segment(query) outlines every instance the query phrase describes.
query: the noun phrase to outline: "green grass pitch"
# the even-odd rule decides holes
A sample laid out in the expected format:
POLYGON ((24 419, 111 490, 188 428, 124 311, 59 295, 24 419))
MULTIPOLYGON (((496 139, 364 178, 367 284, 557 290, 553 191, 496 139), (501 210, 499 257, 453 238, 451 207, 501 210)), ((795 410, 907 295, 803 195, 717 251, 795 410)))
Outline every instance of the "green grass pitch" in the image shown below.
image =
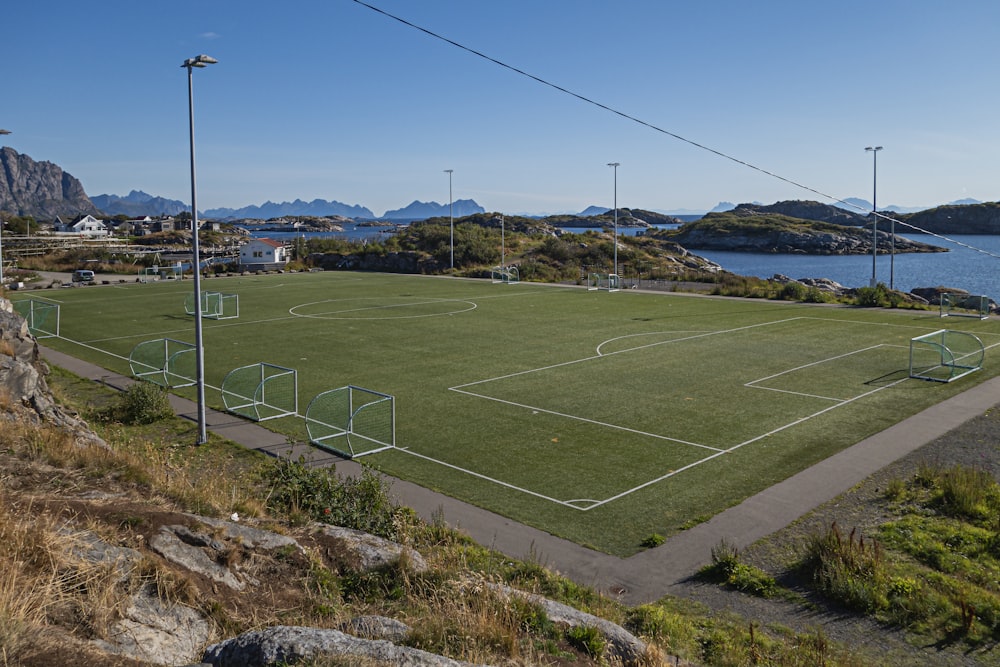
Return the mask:
MULTIPOLYGON (((221 410, 221 381, 234 368, 264 362, 298 371, 299 414, 262 424, 304 442, 306 405, 316 394, 350 384, 395 396, 397 448, 362 457, 367 464, 586 545, 618 555, 632 554, 651 533, 668 535, 704 519, 898 421, 998 373, 993 347, 1000 343, 998 322, 939 317, 936 311, 888 311, 627 291, 612 293, 560 286, 421 276, 328 272, 211 278, 202 289, 239 295, 239 318, 204 321, 207 401, 221 410), (910 338, 942 328, 961 329, 976 334, 987 347, 984 369, 950 385, 907 379, 910 338)), ((193 283, 189 280, 55 290, 12 295, 59 302, 61 335, 44 343, 126 375, 130 351, 140 342, 164 337, 193 343, 193 323, 183 307, 193 283)), ((193 387, 177 391, 193 398, 193 387)))

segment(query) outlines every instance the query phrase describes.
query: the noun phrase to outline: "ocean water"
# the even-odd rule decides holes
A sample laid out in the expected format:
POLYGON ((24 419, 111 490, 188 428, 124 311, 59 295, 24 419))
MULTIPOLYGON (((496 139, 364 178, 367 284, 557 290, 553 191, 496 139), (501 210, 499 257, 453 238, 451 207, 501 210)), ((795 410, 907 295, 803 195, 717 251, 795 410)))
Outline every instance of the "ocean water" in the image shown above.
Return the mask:
MULTIPOLYGON (((896 254, 893 261, 889 255, 877 255, 874 268, 876 280, 888 286, 891 282, 897 290, 910 291, 915 288, 943 286, 965 290, 973 294, 983 294, 1000 300, 1000 236, 986 235, 957 235, 949 237, 972 248, 949 243, 941 239, 924 235, 912 234, 907 238, 948 248, 950 252, 921 254, 896 254)), ((872 255, 825 256, 728 252, 701 250, 692 252, 717 263, 727 270, 742 275, 768 278, 776 274, 782 274, 794 279, 809 278, 828 278, 847 287, 870 286, 873 270, 872 255)))

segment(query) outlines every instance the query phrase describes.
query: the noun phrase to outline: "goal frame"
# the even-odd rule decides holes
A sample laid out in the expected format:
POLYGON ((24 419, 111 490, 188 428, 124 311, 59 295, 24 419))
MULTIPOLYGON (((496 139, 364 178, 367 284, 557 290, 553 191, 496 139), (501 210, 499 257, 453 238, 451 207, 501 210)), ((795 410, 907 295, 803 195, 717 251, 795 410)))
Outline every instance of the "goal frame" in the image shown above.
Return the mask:
POLYGON ((310 443, 349 459, 353 459, 395 448, 396 444, 395 423, 395 399, 392 395, 352 385, 342 387, 324 392, 313 398, 306 410, 305 423, 310 443), (385 411, 388 422, 388 429, 383 438, 367 430, 359 417, 366 412, 370 414, 376 410, 385 411), (347 446, 337 446, 343 442, 347 446))
POLYGON ((298 387, 297 370, 263 362, 232 369, 223 380, 221 388, 223 404, 228 412, 259 422, 298 414, 298 387), (269 396, 283 391, 286 393, 285 401, 269 401, 269 396), (253 385, 253 392, 244 391, 239 387, 253 385), (291 401, 286 399, 290 388, 291 401))
POLYGON ((30 298, 14 301, 14 308, 25 320, 28 326, 29 333, 37 339, 59 337, 60 333, 60 316, 61 310, 59 304, 39 299, 30 298), (49 314, 54 310, 55 314, 55 327, 47 327, 49 314))
POLYGON ((940 317, 966 317, 984 320, 989 319, 990 309, 990 300, 988 296, 984 295, 955 294, 947 292, 942 292, 939 298, 939 307, 940 317))
POLYGON ((588 274, 588 279, 587 286, 589 291, 600 291, 616 292, 620 290, 621 284, 620 275, 612 273, 595 273, 593 272, 588 274))
POLYGON ((519 271, 517 265, 511 265, 507 266, 496 266, 491 268, 491 279, 492 283, 516 284, 520 282, 519 275, 519 271))
POLYGON ((180 264, 163 266, 155 265, 148 267, 142 267, 138 273, 138 282, 145 283, 169 279, 175 279, 180 280, 183 276, 183 269, 180 264))
POLYGON ((978 337, 968 332, 954 330, 942 329, 937 331, 915 337, 910 340, 909 373, 910 378, 948 383, 981 369, 986 348, 978 337), (929 356, 931 363, 925 361, 929 356))
POLYGON ((178 388, 196 385, 195 355, 196 345, 168 338, 163 338, 139 342, 131 351, 129 357, 129 365, 133 376, 167 388, 178 388), (152 350, 151 356, 148 350, 152 350))
MULTIPOLYGON (((203 291, 201 295, 202 301, 202 318, 215 320, 234 319, 239 317, 239 294, 229 294, 213 291, 203 291)), ((195 316, 194 297, 193 293, 186 295, 184 304, 186 315, 195 316)))

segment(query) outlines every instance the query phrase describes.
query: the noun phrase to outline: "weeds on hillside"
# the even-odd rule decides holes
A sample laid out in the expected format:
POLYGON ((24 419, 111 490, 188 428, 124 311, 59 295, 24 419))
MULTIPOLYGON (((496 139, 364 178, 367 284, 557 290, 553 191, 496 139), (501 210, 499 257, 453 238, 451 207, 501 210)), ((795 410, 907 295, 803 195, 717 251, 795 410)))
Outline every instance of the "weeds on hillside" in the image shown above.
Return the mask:
POLYGON ((993 643, 1000 635, 1000 512, 1000 487, 988 472, 959 465, 948 469, 924 464, 911 479, 887 485, 886 497, 900 508, 900 518, 881 525, 876 539, 866 538, 854 529, 846 535, 835 523, 826 532, 812 537, 800 566, 820 592, 839 603, 884 622, 926 636, 939 643, 963 643, 974 648, 993 643))

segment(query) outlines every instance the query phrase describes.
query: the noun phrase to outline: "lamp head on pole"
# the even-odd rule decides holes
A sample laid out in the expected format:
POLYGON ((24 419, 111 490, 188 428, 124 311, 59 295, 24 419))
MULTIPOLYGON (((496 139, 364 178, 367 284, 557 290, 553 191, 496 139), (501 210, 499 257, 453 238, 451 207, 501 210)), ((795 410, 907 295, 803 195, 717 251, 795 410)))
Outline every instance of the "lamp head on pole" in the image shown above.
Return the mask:
POLYGON ((188 68, 194 67, 203 68, 210 64, 214 64, 218 63, 218 60, 210 56, 203 54, 190 58, 186 59, 181 66, 188 68))
POLYGON ((11 134, 11 131, 4 129, 0 129, 0 135, 7 135, 11 134))
POLYGON ((883 146, 877 146, 873 147, 869 146, 863 150, 867 151, 875 152, 883 150, 883 146))

